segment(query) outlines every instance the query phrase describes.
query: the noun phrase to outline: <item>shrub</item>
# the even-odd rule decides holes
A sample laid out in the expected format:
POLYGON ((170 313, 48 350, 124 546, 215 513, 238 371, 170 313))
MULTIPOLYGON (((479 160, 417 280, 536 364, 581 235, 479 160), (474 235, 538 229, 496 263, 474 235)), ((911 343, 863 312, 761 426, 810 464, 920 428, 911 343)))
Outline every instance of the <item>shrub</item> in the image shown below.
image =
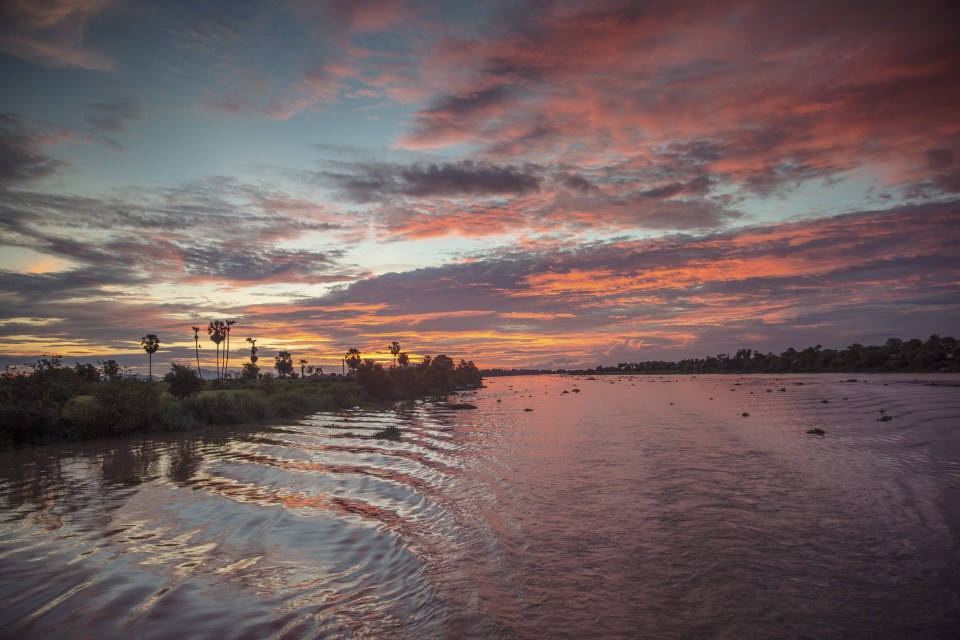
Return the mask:
POLYGON ((158 405, 159 387, 153 383, 131 378, 114 380, 99 385, 94 394, 95 399, 100 411, 100 419, 111 434, 117 434, 148 431, 150 427, 150 417, 158 405))
POLYGON ((152 429, 165 432, 186 431, 195 428, 199 425, 198 421, 180 401, 168 401, 160 404, 152 417, 151 421, 152 429))
POLYGON ((195 371, 190 367, 175 363, 171 365, 171 370, 164 377, 164 381, 169 384, 168 392, 174 397, 182 399, 200 393, 203 387, 203 382, 195 371))
POLYGON ((400 440, 402 434, 400 429, 396 425, 391 425, 383 429, 378 431, 373 434, 373 438, 392 440, 400 440))

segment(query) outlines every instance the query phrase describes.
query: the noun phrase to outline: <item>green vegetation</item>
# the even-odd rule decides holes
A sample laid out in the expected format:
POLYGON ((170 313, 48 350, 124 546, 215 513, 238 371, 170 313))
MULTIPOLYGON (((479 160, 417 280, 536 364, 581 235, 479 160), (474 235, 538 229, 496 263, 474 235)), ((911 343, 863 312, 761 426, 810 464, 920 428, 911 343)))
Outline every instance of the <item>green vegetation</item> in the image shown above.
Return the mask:
MULTIPOLYGON (((349 376, 315 374, 305 378, 292 371, 286 379, 278 379, 269 373, 234 379, 221 378, 204 382, 191 366, 173 364, 161 383, 123 375, 114 361, 106 361, 100 368, 87 364, 64 367, 60 356, 42 357, 27 372, 9 371, 0 376, 0 449, 155 431, 181 431, 207 424, 236 424, 298 416, 320 411, 333 411, 365 404, 446 395, 459 388, 476 387, 483 381, 475 364, 462 360, 457 365, 446 355, 425 358, 420 365, 385 368, 372 360, 358 362, 349 376)), ((256 350, 252 347, 252 362, 248 363, 255 372, 256 350)))
POLYGON ((203 388, 203 383, 201 378, 187 366, 174 363, 171 366, 171 371, 164 376, 164 380, 168 385, 168 393, 173 396, 181 399, 199 394, 203 388))
POLYGON ((391 425, 383 429, 378 431, 373 434, 373 438, 392 440, 401 440, 402 431, 395 425, 391 425))

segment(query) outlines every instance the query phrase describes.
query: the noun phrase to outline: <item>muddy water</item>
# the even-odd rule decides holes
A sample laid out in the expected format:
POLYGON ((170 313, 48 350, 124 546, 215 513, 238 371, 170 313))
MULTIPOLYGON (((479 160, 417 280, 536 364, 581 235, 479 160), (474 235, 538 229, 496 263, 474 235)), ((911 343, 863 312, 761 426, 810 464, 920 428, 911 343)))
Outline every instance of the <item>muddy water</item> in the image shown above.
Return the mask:
POLYGON ((476 411, 453 411, 430 401, 388 411, 323 414, 272 428, 93 443, 0 453, 0 637, 87 638, 270 638, 337 637, 408 638, 724 638, 948 638, 960 627, 960 386, 960 376, 820 376, 798 377, 536 377, 488 379, 488 387, 461 397, 480 406, 476 411), (402 441, 376 440, 371 434, 391 423, 402 428, 402 441), (824 437, 805 433, 816 426, 826 430, 824 437))

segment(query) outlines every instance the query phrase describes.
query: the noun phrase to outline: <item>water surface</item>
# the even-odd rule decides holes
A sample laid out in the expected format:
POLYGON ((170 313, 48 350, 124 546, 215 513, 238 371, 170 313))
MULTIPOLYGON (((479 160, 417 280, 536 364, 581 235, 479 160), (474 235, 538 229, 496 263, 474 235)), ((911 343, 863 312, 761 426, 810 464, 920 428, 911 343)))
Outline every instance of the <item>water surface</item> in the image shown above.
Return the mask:
POLYGON ((322 414, 277 427, 86 443, 0 453, 0 636, 53 638, 231 638, 376 637, 414 638, 751 637, 948 638, 960 623, 960 375, 832 376, 632 376, 495 378, 460 399, 479 405, 477 411, 451 411, 439 402, 414 403, 391 410, 322 414), (392 423, 402 428, 402 441, 376 440, 372 433, 392 423), (823 437, 805 433, 816 426, 827 431, 823 437))

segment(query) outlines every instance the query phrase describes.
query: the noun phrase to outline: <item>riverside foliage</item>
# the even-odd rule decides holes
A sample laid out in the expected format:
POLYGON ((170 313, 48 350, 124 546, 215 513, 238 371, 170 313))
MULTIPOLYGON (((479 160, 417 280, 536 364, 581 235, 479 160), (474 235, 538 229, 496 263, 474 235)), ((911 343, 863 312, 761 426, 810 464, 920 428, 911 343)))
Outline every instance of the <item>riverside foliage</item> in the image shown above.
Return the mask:
POLYGON ((42 357, 26 372, 9 371, 0 377, 0 449, 147 432, 182 431, 208 424, 238 424, 343 409, 365 404, 449 394, 457 389, 481 385, 482 379, 475 364, 462 360, 458 364, 443 354, 415 366, 386 368, 370 359, 360 363, 347 377, 334 374, 280 380, 268 375, 253 380, 223 379, 203 382, 190 367, 174 365, 161 383, 120 375, 108 361, 102 368, 87 364, 65 367, 60 356, 42 357))

